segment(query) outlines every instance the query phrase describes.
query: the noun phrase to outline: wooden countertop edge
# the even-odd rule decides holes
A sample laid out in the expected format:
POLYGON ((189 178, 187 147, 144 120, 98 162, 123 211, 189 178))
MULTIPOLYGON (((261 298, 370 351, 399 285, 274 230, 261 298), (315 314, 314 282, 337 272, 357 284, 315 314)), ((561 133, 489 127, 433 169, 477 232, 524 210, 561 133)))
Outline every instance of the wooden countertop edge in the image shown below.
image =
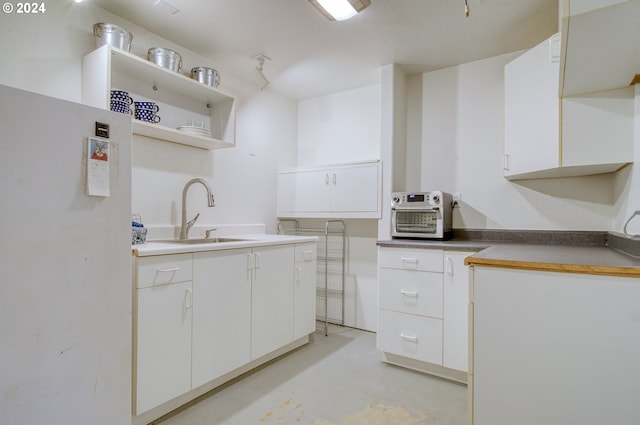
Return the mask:
POLYGON ((572 273, 602 275, 624 277, 640 277, 640 268, 631 267, 599 266, 575 264, 544 263, 512 260, 504 260, 480 258, 467 257, 463 263, 468 266, 476 266, 527 270, 572 273))

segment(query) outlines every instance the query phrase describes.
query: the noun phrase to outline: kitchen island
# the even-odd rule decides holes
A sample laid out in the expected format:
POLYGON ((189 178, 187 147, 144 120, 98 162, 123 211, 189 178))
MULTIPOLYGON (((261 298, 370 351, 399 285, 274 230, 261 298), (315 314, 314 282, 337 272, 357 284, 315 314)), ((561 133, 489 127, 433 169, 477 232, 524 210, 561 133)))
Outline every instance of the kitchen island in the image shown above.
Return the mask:
POLYGON ((539 424, 635 424, 640 416, 640 407, 637 402, 637 383, 640 378, 640 368, 637 361, 640 356, 640 260, 607 246, 586 246, 507 244, 495 244, 467 258, 464 263, 470 267, 470 311, 469 423, 474 425, 539 424))

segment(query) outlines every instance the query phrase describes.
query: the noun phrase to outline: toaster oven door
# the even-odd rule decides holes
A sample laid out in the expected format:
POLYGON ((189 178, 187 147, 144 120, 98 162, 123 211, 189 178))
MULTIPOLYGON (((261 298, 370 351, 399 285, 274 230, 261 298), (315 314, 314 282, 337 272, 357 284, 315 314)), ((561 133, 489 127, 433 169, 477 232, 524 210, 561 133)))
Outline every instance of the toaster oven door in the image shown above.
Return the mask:
POLYGON ((439 208, 433 209, 397 209, 393 210, 392 219, 392 236, 416 237, 431 238, 442 238, 442 215, 439 208))

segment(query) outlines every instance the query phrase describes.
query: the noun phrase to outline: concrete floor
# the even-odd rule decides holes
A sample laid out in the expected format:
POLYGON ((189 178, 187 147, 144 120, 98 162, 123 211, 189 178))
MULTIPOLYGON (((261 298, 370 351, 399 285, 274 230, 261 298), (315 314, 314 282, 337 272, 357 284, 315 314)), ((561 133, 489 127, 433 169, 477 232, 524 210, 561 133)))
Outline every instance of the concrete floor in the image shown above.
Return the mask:
POLYGON ((266 425, 275 424, 327 425, 466 425, 467 387, 463 385, 383 363, 375 346, 375 334, 355 329, 331 326, 328 338, 320 333, 313 334, 311 343, 212 392, 198 402, 156 423, 164 425, 266 425))

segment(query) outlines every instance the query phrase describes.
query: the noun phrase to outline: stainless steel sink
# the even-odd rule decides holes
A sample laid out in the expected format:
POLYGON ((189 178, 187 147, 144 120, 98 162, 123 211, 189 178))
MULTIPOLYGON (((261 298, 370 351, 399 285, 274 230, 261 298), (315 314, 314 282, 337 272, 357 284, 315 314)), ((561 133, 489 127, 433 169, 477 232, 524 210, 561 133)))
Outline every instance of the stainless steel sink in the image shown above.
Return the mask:
POLYGON ((199 244, 218 243, 231 242, 248 241, 245 239, 241 239, 221 237, 213 237, 211 238, 187 239, 183 239, 163 240, 149 241, 152 242, 165 243, 188 244, 199 244))

